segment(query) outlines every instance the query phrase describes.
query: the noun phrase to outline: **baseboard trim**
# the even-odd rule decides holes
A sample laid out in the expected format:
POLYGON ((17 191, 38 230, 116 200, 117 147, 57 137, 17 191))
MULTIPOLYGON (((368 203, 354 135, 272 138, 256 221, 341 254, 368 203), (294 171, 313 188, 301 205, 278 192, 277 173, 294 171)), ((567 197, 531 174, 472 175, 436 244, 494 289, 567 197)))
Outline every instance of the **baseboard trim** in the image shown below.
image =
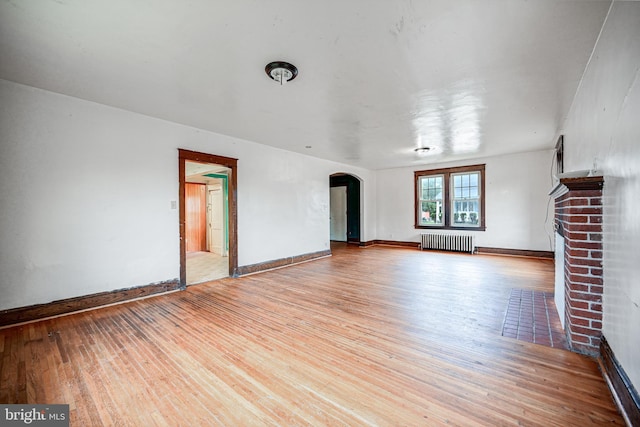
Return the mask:
POLYGON ((419 250, 420 244, 417 242, 397 241, 391 240, 383 240, 377 239, 375 240, 366 241, 362 241, 356 242, 357 241, 342 242, 340 243, 356 244, 360 247, 365 247, 363 248, 379 245, 399 247, 403 247, 418 248, 419 250))
POLYGON ((634 387, 623 368, 619 363, 614 354, 605 337, 602 336, 600 344, 600 356, 598 360, 602 373, 606 380, 613 395, 615 401, 626 422, 630 426, 640 426, 640 397, 634 387))
MULTIPOLYGON (((476 247, 476 253, 491 254, 540 258, 547 258, 554 259, 554 252, 550 251, 523 250, 486 247, 476 247)), ((415 242, 386 240, 377 239, 360 243, 360 247, 368 247, 378 245, 415 248, 420 249, 420 242, 415 242)))
POLYGON ((49 303, 40 304, 4 310, 0 310, 0 327, 18 324, 89 309, 130 300, 180 289, 179 279, 175 279, 142 286, 103 292, 77 297, 54 301, 49 303))
POLYGON ((539 258, 547 258, 554 259, 554 252, 550 251, 527 250, 511 249, 500 248, 482 247, 476 247, 477 253, 488 254, 508 255, 513 256, 517 256, 539 258))
POLYGON ((322 251, 314 252, 295 256, 272 260, 254 264, 242 266, 239 266, 237 272, 239 276, 257 273, 287 266, 326 257, 331 255, 331 250, 324 250, 322 251))
POLYGON ((395 246, 396 247, 406 247, 415 248, 419 249, 421 243, 417 242, 399 241, 389 240, 385 240, 375 239, 373 245, 395 246))

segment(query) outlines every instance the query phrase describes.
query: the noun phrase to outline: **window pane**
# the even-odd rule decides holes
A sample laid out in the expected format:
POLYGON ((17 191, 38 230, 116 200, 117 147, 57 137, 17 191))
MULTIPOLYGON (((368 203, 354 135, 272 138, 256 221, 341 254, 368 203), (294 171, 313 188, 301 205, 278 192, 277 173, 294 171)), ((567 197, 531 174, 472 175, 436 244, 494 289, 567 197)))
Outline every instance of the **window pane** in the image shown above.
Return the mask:
POLYGON ((479 201, 479 173, 475 172, 453 175, 452 183, 454 187, 452 205, 453 210, 452 215, 452 225, 456 226, 473 227, 478 227, 480 224, 479 209, 478 211, 479 201))
POLYGON ((442 204, 437 201, 422 201, 420 221, 421 225, 440 225, 442 222, 442 204))
POLYGON ((419 212, 419 225, 443 225, 443 176, 429 176, 420 178, 421 198, 419 212))
POLYGON ((462 202, 458 201, 453 204, 454 209, 453 216, 453 225, 458 226, 478 227, 480 219, 478 208, 479 205, 477 200, 471 200, 462 202))

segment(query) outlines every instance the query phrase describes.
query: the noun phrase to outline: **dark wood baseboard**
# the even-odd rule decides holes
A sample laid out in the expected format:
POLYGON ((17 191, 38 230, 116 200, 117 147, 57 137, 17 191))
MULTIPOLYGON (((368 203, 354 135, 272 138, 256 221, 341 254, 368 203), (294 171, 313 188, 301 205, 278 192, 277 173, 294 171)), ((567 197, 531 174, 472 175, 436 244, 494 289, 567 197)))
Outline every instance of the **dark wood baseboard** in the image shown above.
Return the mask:
POLYGON ((511 249, 500 248, 482 247, 476 247, 476 253, 507 255, 540 258, 554 258, 554 252, 550 251, 527 250, 511 249))
POLYGON ((385 240, 375 239, 377 240, 364 241, 360 241, 356 242, 356 241, 343 242, 341 243, 356 244, 361 247, 369 247, 377 245, 393 246, 398 247, 402 247, 419 248, 421 243, 415 242, 397 241, 389 240, 385 240))
MULTIPOLYGON (((549 251, 524 250, 486 247, 476 247, 476 253, 505 255, 540 258, 547 258, 554 259, 554 252, 549 251)), ((360 247, 367 247, 376 245, 380 245, 402 247, 407 247, 420 249, 420 243, 417 242, 398 241, 377 239, 372 241, 360 242, 360 247)))
POLYGON ((345 241, 341 240, 330 240, 331 243, 338 243, 338 244, 342 243, 352 245, 364 246, 363 242, 362 242, 358 240, 349 240, 345 241))
POLYGON ((0 327, 5 326, 32 321, 102 306, 175 290, 180 289, 180 284, 178 279, 177 279, 136 287, 104 292, 83 296, 55 301, 48 303, 10 309, 4 310, 0 310, 0 327))
POLYGON ((417 242, 398 241, 388 240, 383 240, 377 239, 373 241, 375 246, 376 245, 381 245, 390 246, 403 247, 418 248, 419 250, 420 244, 421 243, 417 242))
POLYGON ((612 392, 614 399, 620 410, 628 425, 633 426, 640 426, 640 397, 634 387, 624 370, 617 360, 605 337, 602 336, 600 347, 600 356, 598 359, 602 372, 612 392))
POLYGON ((242 266, 239 266, 237 271, 239 276, 255 273, 282 267, 329 256, 331 255, 330 249, 296 256, 295 256, 278 259, 255 264, 242 266))

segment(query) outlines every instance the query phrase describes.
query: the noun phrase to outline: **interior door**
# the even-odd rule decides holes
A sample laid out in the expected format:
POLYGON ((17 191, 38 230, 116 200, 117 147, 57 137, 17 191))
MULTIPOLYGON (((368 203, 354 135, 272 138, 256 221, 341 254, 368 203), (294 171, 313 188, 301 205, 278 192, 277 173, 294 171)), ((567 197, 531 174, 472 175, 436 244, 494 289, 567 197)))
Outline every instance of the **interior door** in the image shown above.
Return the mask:
POLYGON ((347 242, 347 186, 330 187, 330 240, 347 242))
POLYGON ((218 188, 209 188, 209 204, 210 214, 209 218, 210 224, 210 251, 219 255, 225 255, 224 252, 225 247, 224 242, 224 216, 223 191, 219 186, 218 188))
POLYGON ((189 183, 185 183, 185 230, 186 252, 201 251, 206 251, 206 188, 204 184, 189 183))

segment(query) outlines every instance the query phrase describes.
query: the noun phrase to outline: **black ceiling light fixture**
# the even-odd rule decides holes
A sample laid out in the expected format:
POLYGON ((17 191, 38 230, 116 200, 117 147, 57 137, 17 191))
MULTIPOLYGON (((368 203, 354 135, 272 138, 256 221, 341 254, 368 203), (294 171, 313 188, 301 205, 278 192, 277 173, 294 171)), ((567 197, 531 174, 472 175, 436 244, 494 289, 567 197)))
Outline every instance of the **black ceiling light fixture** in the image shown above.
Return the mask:
POLYGON ((266 65, 265 70, 266 74, 272 79, 277 82, 283 85, 287 82, 292 80, 296 77, 298 73, 298 69, 293 65, 287 62, 281 61, 275 61, 266 65))
POLYGON ((422 146, 424 147, 419 147, 414 149, 414 151, 420 155, 424 155, 436 149, 434 148, 436 147, 422 146))

